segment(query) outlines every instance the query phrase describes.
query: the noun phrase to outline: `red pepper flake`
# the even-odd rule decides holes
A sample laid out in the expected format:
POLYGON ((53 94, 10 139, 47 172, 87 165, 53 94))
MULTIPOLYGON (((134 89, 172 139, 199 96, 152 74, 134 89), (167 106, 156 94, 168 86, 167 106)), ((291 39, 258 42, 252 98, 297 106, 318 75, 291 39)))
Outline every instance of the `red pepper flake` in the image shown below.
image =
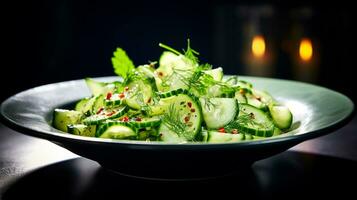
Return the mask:
POLYGON ((151 96, 147 101, 147 103, 151 103, 151 96))
POLYGON ((218 132, 225 133, 225 131, 224 127, 221 128, 220 129, 219 127, 218 132))
POLYGON ((259 101, 261 101, 261 97, 257 96, 254 97, 259 101))
POLYGON ((112 93, 110 92, 108 92, 106 98, 108 100, 110 100, 112 96, 112 93))
POLYGON ((122 121, 127 122, 129 121, 129 117, 125 116, 122 118, 122 121))
POLYGON ((104 109, 102 106, 101 108, 99 108, 97 112, 96 113, 96 114, 100 114, 104 109))
POLYGON ((130 90, 129 89, 129 87, 127 86, 123 89, 126 91, 130 90))
POLYGON ((232 132, 232 134, 238 134, 238 130, 237 129, 233 129, 232 132))
POLYGON ((192 105, 192 102, 188 102, 187 104, 191 109, 192 105))
POLYGON ((140 122, 143 120, 139 117, 138 117, 134 120, 140 122))
POLYGON ((126 96, 122 93, 121 92, 118 96, 120 97, 118 98, 122 98, 121 99, 125 97, 126 96))
POLYGON ((107 116, 111 116, 116 113, 114 112, 116 111, 113 111, 105 115, 107 116))
POLYGON ((195 112, 195 109, 193 108, 189 111, 194 112, 195 112))
POLYGON ((158 72, 158 76, 161 77, 163 76, 163 73, 162 72, 158 72))
POLYGON ((190 116, 186 116, 184 119, 185 123, 186 123, 190 120, 190 116))

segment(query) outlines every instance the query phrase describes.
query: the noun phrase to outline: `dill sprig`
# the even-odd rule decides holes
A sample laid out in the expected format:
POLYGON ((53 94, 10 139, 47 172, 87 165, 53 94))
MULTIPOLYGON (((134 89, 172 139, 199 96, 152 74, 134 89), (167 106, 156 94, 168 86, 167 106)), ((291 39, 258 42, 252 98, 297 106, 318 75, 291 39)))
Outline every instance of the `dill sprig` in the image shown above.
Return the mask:
POLYGON ((163 123, 172 131, 178 134, 179 137, 183 137, 187 139, 188 140, 193 140, 193 133, 186 128, 188 128, 186 124, 181 121, 180 116, 181 116, 178 110, 177 111, 174 104, 170 104, 168 111, 163 115, 162 119, 162 123, 163 123))
POLYGON ((185 54, 184 54, 186 58, 190 59, 191 60, 195 63, 199 63, 198 57, 197 57, 199 54, 200 53, 194 50, 190 47, 190 39, 187 39, 187 49, 185 50, 183 50, 185 54))
POLYGON ((176 54, 177 55, 182 55, 189 59, 196 64, 200 63, 199 62, 198 58, 199 52, 196 51, 190 47, 190 39, 187 39, 187 49, 182 51, 184 52, 182 53, 175 49, 165 44, 161 43, 159 43, 159 46, 163 48, 176 54))

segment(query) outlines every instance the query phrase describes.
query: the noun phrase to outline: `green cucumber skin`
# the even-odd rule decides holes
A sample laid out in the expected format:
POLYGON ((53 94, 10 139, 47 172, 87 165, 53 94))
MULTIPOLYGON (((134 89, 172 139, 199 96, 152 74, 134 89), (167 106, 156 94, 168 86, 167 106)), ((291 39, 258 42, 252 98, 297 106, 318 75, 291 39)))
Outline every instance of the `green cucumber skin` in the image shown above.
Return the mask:
MULTIPOLYGON (((241 126, 239 131, 244 132, 242 133, 247 133, 261 137, 270 137, 273 135, 275 126, 272 120, 267 113, 249 104, 240 104, 240 111, 239 115, 241 115, 241 112, 247 114, 251 114, 249 113, 245 113, 245 111, 247 111, 253 113, 255 117, 260 117, 265 119, 261 119, 267 124, 265 124, 265 128, 257 127, 250 127, 254 125, 249 125, 249 124, 245 126, 243 125, 241 126)), ((256 119, 251 119, 254 120, 256 119)))
POLYGON ((83 114, 81 112, 72 110, 59 109, 55 109, 54 113, 53 114, 53 121, 52 123, 54 127, 64 132, 68 132, 68 130, 67 126, 71 124, 77 124, 79 123, 81 119, 83 114))

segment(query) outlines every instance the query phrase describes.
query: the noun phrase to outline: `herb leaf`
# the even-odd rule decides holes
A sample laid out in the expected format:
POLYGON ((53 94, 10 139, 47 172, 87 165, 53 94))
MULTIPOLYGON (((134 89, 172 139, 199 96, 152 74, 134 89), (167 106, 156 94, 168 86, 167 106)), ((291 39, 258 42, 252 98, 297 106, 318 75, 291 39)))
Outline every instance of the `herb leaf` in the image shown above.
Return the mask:
POLYGON ((117 48, 115 52, 114 51, 113 56, 111 59, 114 70, 115 73, 120 76, 125 80, 128 75, 135 67, 133 63, 126 53, 122 48, 117 48))

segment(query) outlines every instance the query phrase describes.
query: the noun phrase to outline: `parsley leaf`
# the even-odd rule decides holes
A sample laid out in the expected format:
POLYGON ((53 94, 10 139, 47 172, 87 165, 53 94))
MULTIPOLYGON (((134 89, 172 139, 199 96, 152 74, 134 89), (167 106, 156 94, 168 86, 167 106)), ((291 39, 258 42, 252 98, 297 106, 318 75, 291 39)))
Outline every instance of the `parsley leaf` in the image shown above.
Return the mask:
POLYGON ((114 51, 113 56, 111 59, 114 70, 115 73, 120 76, 125 80, 128 75, 135 67, 133 63, 124 50, 120 48, 117 48, 115 52, 114 51))

